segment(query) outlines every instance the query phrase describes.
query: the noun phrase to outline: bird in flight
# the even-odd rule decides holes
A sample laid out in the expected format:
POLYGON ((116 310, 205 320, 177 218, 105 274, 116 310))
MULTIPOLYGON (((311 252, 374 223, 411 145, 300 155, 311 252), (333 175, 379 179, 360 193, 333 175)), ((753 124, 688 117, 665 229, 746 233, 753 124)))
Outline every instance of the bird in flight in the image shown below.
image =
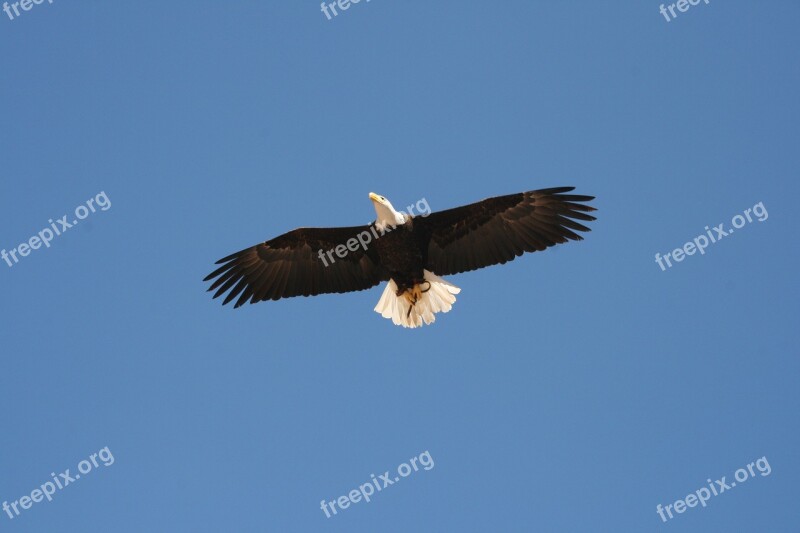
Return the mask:
POLYGON ((591 196, 570 194, 574 187, 558 187, 489 198, 475 203, 438 212, 413 215, 409 212, 397 211, 387 199, 374 193, 368 194, 378 215, 374 223, 360 226, 327 228, 299 228, 221 259, 217 263, 219 267, 203 280, 212 282, 207 291, 215 291, 214 299, 226 293, 223 306, 236 299, 235 308, 250 303, 292 297, 366 290, 382 282, 387 284, 374 310, 397 325, 413 328, 434 322, 436 313, 450 311, 461 289, 440 277, 452 275, 508 262, 527 252, 541 251, 557 244, 584 239, 577 233, 591 230, 576 220, 588 222, 596 219, 590 213, 596 209, 584 203, 595 199, 591 196))

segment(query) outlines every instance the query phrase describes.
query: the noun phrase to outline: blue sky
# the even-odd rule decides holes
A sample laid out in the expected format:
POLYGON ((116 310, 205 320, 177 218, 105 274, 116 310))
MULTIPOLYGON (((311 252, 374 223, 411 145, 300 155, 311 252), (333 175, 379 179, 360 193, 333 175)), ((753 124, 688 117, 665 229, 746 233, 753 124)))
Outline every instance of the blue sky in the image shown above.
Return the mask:
POLYGON ((0 248, 11 250, 103 192, 111 203, 10 267, 0 261, 2 368, 0 372, 0 502, 18 500, 107 446, 114 458, 11 519, 0 510, 1 531, 797 531, 799 392, 796 216, 800 74, 797 2, 703 1, 667 23, 655 2, 361 2, 328 21, 316 2, 72 2, 53 0, 10 19, 0 11, 0 248), (447 278, 463 289, 453 310, 425 329, 403 330, 372 312, 381 290, 262 303, 235 310, 211 300, 201 280, 220 257, 299 226, 359 225, 375 219, 367 193, 374 190, 402 206, 424 197, 434 211, 505 193, 566 185, 596 197, 597 219, 586 239, 501 266, 447 278), (435 464, 328 518, 319 507, 426 451, 435 464), (671 504, 764 456, 772 469, 664 522, 655 507, 671 504), (663 271, 654 260, 761 202, 769 214, 663 271))

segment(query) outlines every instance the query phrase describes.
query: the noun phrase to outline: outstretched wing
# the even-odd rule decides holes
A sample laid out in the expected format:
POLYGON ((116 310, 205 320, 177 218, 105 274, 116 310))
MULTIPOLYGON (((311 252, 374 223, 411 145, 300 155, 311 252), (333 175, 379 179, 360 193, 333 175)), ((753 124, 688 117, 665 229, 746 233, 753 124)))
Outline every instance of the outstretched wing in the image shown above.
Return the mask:
POLYGON ((596 218, 586 213, 596 210, 582 203, 595 199, 591 196, 564 194, 572 191, 575 187, 561 187, 526 192, 491 198, 473 204, 433 213, 426 217, 415 218, 414 223, 429 234, 427 269, 439 275, 449 275, 507 262, 526 252, 540 251, 556 244, 583 238, 574 231, 586 232, 591 230, 574 220, 592 221, 596 218))
POLYGON ((204 281, 214 280, 208 290, 215 290, 214 299, 230 290, 223 302, 223 306, 238 296, 235 308, 249 301, 254 304, 259 301, 298 296, 309 296, 327 293, 340 293, 363 290, 376 285, 382 280, 382 270, 374 251, 353 246, 341 257, 333 253, 331 258, 326 252, 335 250, 337 246, 347 246, 348 241, 369 230, 369 226, 335 228, 299 228, 268 241, 243 250, 217 261, 222 266, 207 276, 204 281))

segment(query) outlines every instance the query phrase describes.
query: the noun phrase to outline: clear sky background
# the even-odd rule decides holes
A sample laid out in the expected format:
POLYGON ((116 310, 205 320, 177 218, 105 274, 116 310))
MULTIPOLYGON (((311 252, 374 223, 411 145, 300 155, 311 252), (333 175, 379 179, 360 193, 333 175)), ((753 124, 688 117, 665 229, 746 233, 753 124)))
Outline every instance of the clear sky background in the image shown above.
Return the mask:
POLYGON ((797 247, 800 92, 800 3, 711 0, 667 23, 654 1, 580 2, 486 2, 365 0, 328 21, 316 2, 100 2, 53 0, 10 20, 0 11, 0 248, 11 250, 103 190, 112 203, 10 268, 0 261, 0 406, 0 501, 15 501, 107 445, 115 458, 13 519, 0 513, 0 531, 772 531, 797 531, 800 470, 797 247), (453 310, 422 330, 403 330, 372 312, 382 290, 270 302, 235 310, 211 299, 202 280, 218 258, 299 226, 356 225, 375 219, 368 192, 377 191, 401 207, 424 197, 435 211, 504 193, 566 185, 596 197, 597 219, 585 241, 526 256, 507 265, 447 278, 463 289, 453 310), (327 519, 319 501, 334 499, 427 450, 436 464, 327 519), (655 506, 670 504, 764 456, 772 469, 663 524, 655 506), (769 214, 663 272, 653 260, 760 202, 769 214))

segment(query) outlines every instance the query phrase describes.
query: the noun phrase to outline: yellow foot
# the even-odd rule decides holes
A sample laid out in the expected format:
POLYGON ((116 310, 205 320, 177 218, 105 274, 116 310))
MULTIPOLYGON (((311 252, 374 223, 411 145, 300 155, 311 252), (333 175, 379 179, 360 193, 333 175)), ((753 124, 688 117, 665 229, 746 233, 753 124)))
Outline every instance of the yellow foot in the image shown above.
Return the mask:
POLYGON ((423 292, 428 292, 421 290, 420 285, 416 285, 411 289, 406 290, 403 295, 409 303, 409 308, 407 312, 407 317, 409 316, 412 309, 415 305, 422 297, 423 292))
POLYGON ((420 285, 416 285, 411 289, 407 289, 404 294, 404 296, 409 302, 412 306, 422 298, 422 294, 427 290, 422 290, 420 285))

